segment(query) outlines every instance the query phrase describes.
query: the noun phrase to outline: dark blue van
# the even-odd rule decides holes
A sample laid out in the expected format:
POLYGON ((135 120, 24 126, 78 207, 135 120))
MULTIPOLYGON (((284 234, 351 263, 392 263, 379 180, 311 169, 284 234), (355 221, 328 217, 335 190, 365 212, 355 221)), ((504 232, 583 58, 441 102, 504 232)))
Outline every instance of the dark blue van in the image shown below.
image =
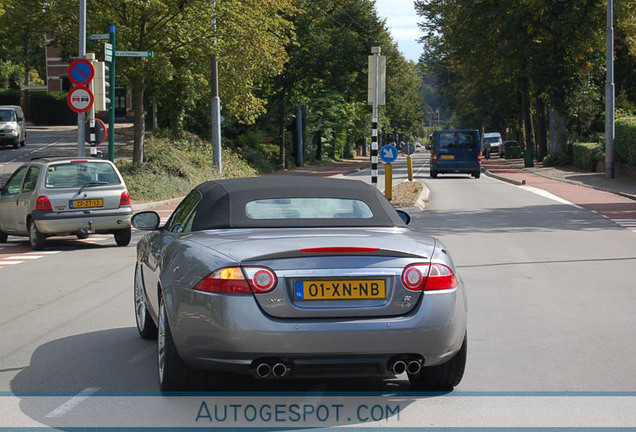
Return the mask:
POLYGON ((435 132, 433 138, 432 151, 430 166, 430 176, 435 179, 439 173, 462 173, 469 174, 476 178, 480 178, 481 168, 481 146, 479 130, 441 130, 435 132))

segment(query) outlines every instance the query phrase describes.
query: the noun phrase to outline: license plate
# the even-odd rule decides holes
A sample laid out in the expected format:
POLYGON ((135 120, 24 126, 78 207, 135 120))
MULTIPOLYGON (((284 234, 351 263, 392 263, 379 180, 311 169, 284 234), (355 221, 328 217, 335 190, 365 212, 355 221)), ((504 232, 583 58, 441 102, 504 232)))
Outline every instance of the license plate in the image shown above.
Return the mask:
POLYGON ((442 154, 441 159, 448 160, 452 160, 454 159, 454 155, 443 155, 442 154))
POLYGON ((71 200, 69 203, 69 208, 74 209, 82 208, 86 208, 103 207, 103 199, 89 199, 71 200))
POLYGON ((384 299, 386 296, 385 280, 316 280, 314 281, 297 281, 295 285, 295 294, 297 300, 326 300, 361 299, 384 299))

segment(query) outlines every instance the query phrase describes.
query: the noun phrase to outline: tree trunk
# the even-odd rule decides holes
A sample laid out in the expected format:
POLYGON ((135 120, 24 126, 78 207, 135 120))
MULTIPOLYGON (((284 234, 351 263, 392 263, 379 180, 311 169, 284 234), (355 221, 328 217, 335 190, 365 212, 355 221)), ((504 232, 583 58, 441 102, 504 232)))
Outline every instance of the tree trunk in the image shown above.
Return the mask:
POLYGON ((132 79, 133 95, 134 125, 133 163, 133 166, 139 166, 143 164, 144 151, 145 141, 144 143, 145 133, 145 113, 143 107, 143 102, 145 87, 144 76, 137 76, 132 79))
POLYGON ((525 149, 530 149, 534 150, 534 139, 532 123, 530 101, 529 95, 524 91, 522 94, 522 102, 523 122, 525 149))
POLYGON ((547 154, 547 135, 546 112, 546 106, 543 98, 539 96, 536 99, 537 123, 537 142, 538 148, 537 159, 541 162, 547 154))
POLYGON ((279 95, 279 132, 280 146, 279 161, 280 165, 283 170, 286 168, 285 163, 285 107, 285 91, 283 87, 279 95))
POLYGON ((318 130, 315 134, 316 140, 316 160, 321 162, 322 158, 322 132, 318 130))
POLYGON ((567 137, 566 116, 561 112, 557 108, 554 111, 554 118, 556 130, 555 148, 556 152, 565 153, 567 149, 567 137))

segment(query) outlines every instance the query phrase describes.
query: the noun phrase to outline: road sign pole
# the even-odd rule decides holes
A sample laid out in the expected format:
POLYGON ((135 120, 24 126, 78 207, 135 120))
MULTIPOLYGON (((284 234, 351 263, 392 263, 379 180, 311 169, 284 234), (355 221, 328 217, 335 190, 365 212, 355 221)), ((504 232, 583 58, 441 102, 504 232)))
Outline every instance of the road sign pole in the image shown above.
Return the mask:
MULTIPOLYGON (((86 0, 80 0, 79 13, 79 58, 84 58, 86 53, 86 0)), ((78 113, 78 119, 77 123, 78 127, 77 147, 78 157, 85 157, 85 129, 84 131, 85 123, 85 113, 78 113)))
POLYGON ((110 43, 112 46, 112 58, 110 62, 109 73, 109 97, 110 101, 109 108, 108 131, 108 159, 112 162, 114 161, 115 133, 115 78, 115 68, 116 58, 115 54, 116 46, 116 29, 114 25, 111 25, 109 29, 110 43))
POLYGON ((379 63, 380 47, 372 47, 373 61, 374 65, 373 88, 372 115, 372 132, 371 155, 371 179, 372 185, 377 187, 378 167, 378 119, 379 85, 379 63))

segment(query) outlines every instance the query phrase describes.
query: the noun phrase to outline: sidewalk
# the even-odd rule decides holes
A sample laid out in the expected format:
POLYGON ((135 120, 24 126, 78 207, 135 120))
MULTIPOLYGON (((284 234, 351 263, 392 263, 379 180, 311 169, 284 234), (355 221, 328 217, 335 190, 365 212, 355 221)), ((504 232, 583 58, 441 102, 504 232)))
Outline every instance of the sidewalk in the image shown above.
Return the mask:
POLYGON ((509 160, 496 158, 492 158, 488 160, 482 160, 482 165, 488 175, 517 184, 521 184, 522 178, 524 173, 535 175, 550 179, 612 193, 634 200, 636 200, 636 177, 618 176, 613 179, 606 178, 604 173, 582 171, 572 167, 543 167, 539 164, 531 168, 525 168, 523 159, 509 160))

